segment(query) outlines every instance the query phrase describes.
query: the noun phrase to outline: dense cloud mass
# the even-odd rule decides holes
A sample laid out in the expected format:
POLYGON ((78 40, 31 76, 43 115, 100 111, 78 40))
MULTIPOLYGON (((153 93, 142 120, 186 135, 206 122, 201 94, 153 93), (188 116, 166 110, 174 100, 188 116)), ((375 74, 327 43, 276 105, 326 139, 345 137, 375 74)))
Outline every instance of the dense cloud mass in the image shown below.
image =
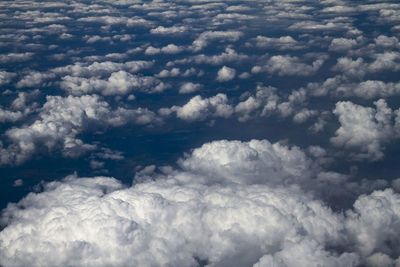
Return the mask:
POLYGON ((400 135, 400 4, 395 0, 259 0, 255 1, 229 0, 113 0, 93 1, 71 0, 5 0, 0 2, 0 186, 0 266, 374 266, 400 266, 400 168, 397 163, 400 135))
POLYGON ((307 171, 307 160, 302 152, 297 149, 262 141, 253 140, 247 143, 222 141, 205 144, 180 161, 181 169, 163 167, 160 174, 153 173, 154 168, 138 174, 138 182, 127 188, 116 179, 107 177, 81 178, 71 175, 61 181, 45 184, 43 193, 32 193, 18 203, 9 205, 3 214, 2 223, 7 225, 0 234, 2 242, 0 247, 1 263, 5 265, 84 265, 88 266, 101 265, 165 265, 194 266, 202 262, 212 266, 242 266, 246 265, 275 266, 354 266, 367 263, 379 267, 382 262, 399 263, 400 259, 391 257, 398 253, 400 230, 397 226, 400 219, 400 196, 389 189, 361 196, 355 201, 354 208, 343 214, 335 213, 322 202, 292 186, 282 187, 275 179, 297 179, 302 176, 311 176, 307 171))

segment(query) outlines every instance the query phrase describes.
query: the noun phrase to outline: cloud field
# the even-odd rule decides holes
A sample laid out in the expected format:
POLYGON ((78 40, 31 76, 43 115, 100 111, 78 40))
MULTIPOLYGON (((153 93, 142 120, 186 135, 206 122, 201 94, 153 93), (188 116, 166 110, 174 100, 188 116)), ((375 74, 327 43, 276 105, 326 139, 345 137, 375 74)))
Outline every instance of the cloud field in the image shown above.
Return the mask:
POLYGON ((351 1, 347 0, 261 0, 257 1, 225 0, 116 0, 92 1, 70 0, 61 1, 9 0, 0 2, 0 209, 0 266, 345 266, 400 266, 400 170, 397 163, 400 137, 400 3, 390 0, 351 1))

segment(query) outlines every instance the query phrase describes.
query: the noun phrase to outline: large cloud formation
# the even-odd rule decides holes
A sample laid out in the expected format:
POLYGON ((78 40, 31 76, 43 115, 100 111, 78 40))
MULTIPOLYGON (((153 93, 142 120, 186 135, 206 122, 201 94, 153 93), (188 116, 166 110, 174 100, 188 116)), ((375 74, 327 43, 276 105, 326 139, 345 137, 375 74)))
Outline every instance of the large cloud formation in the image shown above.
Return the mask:
POLYGON ((279 186, 275 180, 307 175, 308 160, 300 150, 266 141, 253 140, 249 142, 227 141, 217 141, 205 144, 180 160, 180 168, 160 167, 160 173, 154 173, 154 167, 146 168, 137 174, 136 181, 132 186, 126 187, 117 180, 109 177, 81 178, 71 175, 62 180, 45 184, 43 192, 30 194, 17 204, 9 204, 2 214, 1 221, 4 228, 0 233, 0 264, 7 266, 186 266, 355 266, 361 265, 378 266, 391 266, 399 263, 400 227, 400 195, 388 189, 359 197, 353 208, 344 214, 334 212, 322 202, 293 185, 279 186))

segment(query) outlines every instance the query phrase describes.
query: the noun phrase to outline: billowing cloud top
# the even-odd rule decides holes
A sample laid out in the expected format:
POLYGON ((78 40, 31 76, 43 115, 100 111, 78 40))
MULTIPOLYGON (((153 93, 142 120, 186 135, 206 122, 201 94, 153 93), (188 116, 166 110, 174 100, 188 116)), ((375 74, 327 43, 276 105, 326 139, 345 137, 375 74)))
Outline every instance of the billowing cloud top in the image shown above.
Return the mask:
POLYGON ((287 0, 249 1, 137 0, 69 1, 5 0, 0 3, 0 210, 0 266, 341 266, 400 266, 399 211, 400 170, 397 163, 400 132, 400 4, 393 0, 354 1, 348 0, 287 0))

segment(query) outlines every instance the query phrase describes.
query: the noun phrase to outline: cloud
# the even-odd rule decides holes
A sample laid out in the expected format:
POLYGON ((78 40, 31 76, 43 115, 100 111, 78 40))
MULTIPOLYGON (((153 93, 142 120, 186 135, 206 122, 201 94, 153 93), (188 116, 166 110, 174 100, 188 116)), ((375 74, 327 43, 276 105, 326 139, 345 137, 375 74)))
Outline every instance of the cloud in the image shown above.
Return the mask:
POLYGON ((339 38, 333 38, 329 47, 329 50, 339 52, 346 52, 350 50, 356 46, 357 45, 357 41, 353 39, 339 38))
POLYGON ((0 71, 0 86, 1 86, 5 85, 11 82, 12 80, 16 75, 15 73, 4 71, 0 71))
POLYGON ((225 51, 218 55, 209 55, 201 54, 190 57, 169 62, 170 63, 166 64, 171 66, 177 64, 191 64, 189 63, 200 64, 221 65, 230 62, 240 62, 245 60, 249 58, 250 57, 244 54, 238 54, 234 49, 227 47, 225 51))
POLYGON ((79 178, 73 175, 62 180, 44 184, 43 192, 30 194, 16 204, 9 204, 0 217, 4 228, 0 233, 0 265, 29 266, 58 265, 91 266, 157 265, 196 266, 202 263, 212 266, 262 266, 274 264, 278 266, 356 266, 368 264, 379 267, 384 261, 394 265, 399 249, 400 195, 389 189, 361 196, 354 202, 354 208, 344 212, 334 212, 323 203, 295 187, 285 184, 286 180, 306 179, 310 169, 303 153, 297 148, 291 148, 278 144, 272 144, 265 140, 254 140, 249 142, 229 141, 218 141, 205 144, 186 156, 179 162, 180 168, 160 167, 161 174, 152 166, 137 174, 136 181, 132 186, 126 187, 114 178, 105 177, 79 178))
POLYGON ((235 112, 239 115, 239 121, 243 122, 249 119, 254 116, 265 116, 271 113, 276 110, 279 100, 280 102, 280 97, 276 94, 277 88, 269 86, 268 87, 259 85, 256 87, 256 91, 255 95, 251 95, 245 100, 238 103, 235 108, 235 112))
POLYGON ((290 36, 282 36, 278 38, 274 38, 262 36, 258 35, 255 39, 256 43, 255 45, 260 48, 269 48, 281 50, 295 50, 304 48, 303 46, 299 44, 299 42, 294 39, 290 36))
POLYGON ((363 78, 367 72, 368 70, 368 64, 364 62, 363 58, 360 58, 360 57, 355 60, 352 59, 347 57, 342 57, 337 60, 337 64, 333 67, 333 70, 336 71, 340 72, 344 75, 350 77, 363 78))
POLYGON ((159 26, 157 27, 152 29, 149 31, 153 34, 168 35, 174 34, 183 33, 187 31, 187 27, 183 26, 175 26, 169 27, 159 26))
POLYGON ((154 62, 150 61, 136 60, 138 61, 127 61, 123 63, 119 63, 110 61, 87 63, 78 62, 71 65, 69 65, 52 69, 51 72, 58 74, 65 75, 67 74, 71 76, 80 77, 84 77, 89 78, 95 76, 101 76, 108 75, 114 72, 122 70, 132 73, 138 72, 142 70, 151 68, 154 64, 154 62))
POLYGON ((376 160, 382 159, 384 155, 382 151, 384 149, 384 145, 398 136, 399 132, 398 131, 397 119, 399 111, 398 110, 394 112, 389 108, 384 99, 379 100, 374 102, 376 109, 369 107, 360 106, 349 101, 342 101, 337 103, 333 113, 339 117, 340 126, 336 132, 336 136, 331 138, 331 142, 336 146, 343 147, 349 149, 355 149, 359 151, 350 153, 350 156, 354 159, 363 160, 361 159, 376 160), (396 117, 396 124, 393 124, 394 117, 396 117))
POLYGON ((131 110, 120 107, 116 109, 112 109, 108 103, 100 100, 98 96, 94 95, 90 96, 87 95, 79 97, 69 96, 65 98, 58 96, 47 96, 47 101, 40 110, 39 118, 31 124, 12 128, 6 131, 6 136, 13 142, 5 149, 3 149, 4 156, 0 164, 20 164, 29 159, 33 154, 45 151, 50 152, 60 149, 64 156, 76 157, 89 150, 93 150, 95 145, 85 144, 81 139, 77 138, 78 134, 87 130, 86 127, 90 123, 97 123, 104 126, 118 127, 130 123, 142 125, 157 122, 155 114, 148 110, 140 108, 131 110))
POLYGON ((234 79, 234 78, 236 74, 236 70, 232 68, 225 66, 224 66, 218 71, 217 76, 217 81, 222 82, 230 81, 230 80, 234 79))
POLYGON ((313 74, 320 69, 324 62, 324 58, 317 59, 310 65, 301 62, 299 58, 287 55, 284 56, 280 55, 272 56, 267 62, 266 66, 256 66, 252 68, 252 73, 258 73, 262 71, 265 71, 271 74, 277 73, 280 76, 294 75, 303 76, 309 76, 313 74))
POLYGON ((192 98, 186 104, 182 106, 173 106, 170 108, 163 108, 159 110, 160 115, 169 116, 171 113, 176 112, 176 116, 181 119, 187 121, 192 122, 190 121, 204 120, 209 117, 220 117, 227 118, 231 116, 233 112, 233 108, 228 103, 228 99, 226 95, 221 93, 209 98, 203 98, 199 95, 192 98))
POLYGON ((138 16, 130 17, 129 18, 124 16, 115 16, 105 15, 103 16, 91 16, 79 18, 78 21, 85 22, 95 22, 107 25, 113 25, 124 24, 128 27, 151 27, 154 23, 138 16))
POLYGON ((179 92, 181 94, 186 94, 195 92, 201 89, 202 85, 201 84, 191 83, 193 82, 189 82, 185 83, 180 87, 179 92))
POLYGON ((209 42, 211 41, 218 40, 231 42, 235 42, 239 40, 239 39, 243 34, 242 32, 238 31, 206 31, 202 33, 201 33, 199 37, 192 43, 192 51, 197 52, 208 46, 209 42))
POLYGON ((172 44, 168 44, 168 45, 161 48, 161 52, 167 54, 177 54, 185 50, 184 49, 183 47, 172 44))
POLYGON ((149 93, 160 92, 167 88, 167 85, 155 78, 150 76, 144 76, 131 74, 125 71, 122 70, 112 73, 107 80, 96 78, 73 77, 68 75, 63 77, 60 86, 63 89, 74 95, 81 95, 100 92, 103 95, 125 95, 130 93, 133 91, 140 91, 149 93))
POLYGON ((22 79, 17 82, 16 87, 16 88, 29 87, 38 87, 36 86, 44 87, 44 81, 48 80, 49 79, 55 78, 55 74, 53 73, 44 73, 33 71, 32 70, 29 74, 25 75, 22 79))
POLYGON ((22 118, 23 117, 23 113, 20 111, 13 111, 4 109, 0 107, 0 123, 7 122, 14 122, 22 118))
POLYGON ((24 53, 12 53, 4 54, 0 55, 0 63, 7 63, 22 62, 31 60, 34 54, 35 53, 30 52, 26 52, 24 53))

